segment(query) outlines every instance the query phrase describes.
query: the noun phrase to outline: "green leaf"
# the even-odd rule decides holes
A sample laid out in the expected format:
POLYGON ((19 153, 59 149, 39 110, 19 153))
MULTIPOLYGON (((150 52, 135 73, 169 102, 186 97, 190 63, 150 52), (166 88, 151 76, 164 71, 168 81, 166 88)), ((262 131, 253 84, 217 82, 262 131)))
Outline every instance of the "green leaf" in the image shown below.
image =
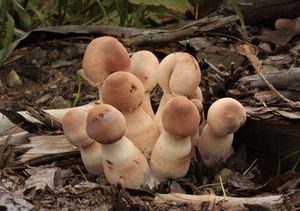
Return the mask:
POLYGON ((116 4, 116 9, 119 15, 120 20, 119 23, 120 26, 125 26, 126 22, 127 22, 128 14, 128 9, 127 0, 115 0, 116 4))
POLYGON ((193 10, 193 6, 190 4, 188 0, 175 0, 177 1, 171 0, 130 0, 128 1, 132 4, 140 5, 143 4, 149 6, 163 6, 169 9, 173 10, 177 12, 184 13, 187 11, 191 11, 193 10))
POLYGON ((25 30, 30 28, 32 24, 32 20, 30 16, 26 10, 17 2, 19 1, 14 1, 15 7, 15 11, 17 12, 18 18, 18 22, 23 30, 24 28, 25 30))
POLYGON ((2 44, 3 48, 0 51, 0 66, 1 66, 6 58, 7 54, 8 51, 11 43, 13 39, 14 33, 14 20, 11 15, 7 12, 7 17, 6 30, 4 38, 2 41, 3 42, 2 44))
POLYGON ((244 18, 243 13, 239 5, 239 4, 238 0, 229 0, 230 3, 234 9, 239 18, 242 28, 246 29, 245 28, 245 22, 244 18))

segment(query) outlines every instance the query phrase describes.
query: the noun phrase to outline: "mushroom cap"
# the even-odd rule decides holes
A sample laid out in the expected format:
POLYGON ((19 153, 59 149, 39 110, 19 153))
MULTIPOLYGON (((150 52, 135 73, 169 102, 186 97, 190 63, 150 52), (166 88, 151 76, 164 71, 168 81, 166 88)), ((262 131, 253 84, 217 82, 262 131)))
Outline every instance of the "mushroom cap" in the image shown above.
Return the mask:
POLYGON ((131 65, 130 72, 132 73, 140 79, 144 86, 145 90, 146 91, 150 91, 156 86, 157 82, 155 75, 156 70, 159 64, 159 62, 157 58, 152 52, 146 50, 142 50, 134 53, 131 58, 131 65))
POLYGON ((169 80, 174 68, 177 63, 178 59, 184 56, 187 53, 180 52, 176 52, 166 56, 160 63, 157 70, 156 74, 156 78, 161 88, 165 91, 170 91, 169 84, 169 80))
POLYGON ((242 104, 238 101, 232 98, 227 97, 229 98, 222 98, 214 102, 210 107, 208 111, 207 118, 207 124, 209 125, 211 130, 215 132, 215 135, 224 135, 232 133, 234 133, 238 130, 240 126, 244 124, 246 120, 246 111, 242 104))
POLYGON ((86 130, 86 122, 87 112, 83 111, 78 108, 72 108, 64 115, 62 123, 63 130, 66 137, 69 141, 72 144, 78 147, 83 147, 88 145, 92 143, 94 141, 87 135, 86 130))
POLYGON ((130 58, 126 49, 116 38, 108 36, 103 36, 95 39, 90 42, 85 51, 82 63, 84 72, 88 79, 97 84, 102 84, 106 77, 110 74, 117 71, 129 71, 130 67, 130 58))
POLYGON ((107 104, 100 104, 91 109, 88 113, 87 118, 86 129, 88 136, 89 136, 96 141, 102 144, 108 144, 113 143, 117 141, 122 138, 125 134, 126 128, 126 122, 125 118, 121 112, 112 106, 107 104))
POLYGON ((108 76, 104 82, 101 91, 101 97, 104 103, 110 104, 119 110, 122 111, 132 110, 138 108, 142 103, 144 95, 144 88, 142 83, 136 76, 131 73, 121 71, 123 72, 116 72, 108 76))
POLYGON ((177 95, 181 95, 185 96, 195 91, 195 90, 199 85, 201 78, 201 72, 197 61, 190 55, 189 55, 180 59, 176 65, 173 70, 173 72, 170 78, 169 85, 171 93, 173 93, 177 95))
POLYGON ((177 96, 167 102, 162 112, 162 123, 165 130, 174 135, 183 137, 185 136, 189 136, 193 135, 198 128, 200 121, 200 116, 196 106, 185 97, 181 96, 177 96))
POLYGON ((156 77, 159 84, 164 91, 171 92, 176 95, 183 95, 185 96, 192 93, 198 86, 200 82, 201 78, 201 72, 198 63, 195 58, 191 55, 187 53, 180 52, 176 52, 169 55, 164 58, 159 65, 157 70, 156 77))
POLYGON ((275 25, 275 27, 277 30, 281 30, 293 32, 295 34, 299 34, 300 32, 300 19, 299 17, 295 19, 287 19, 281 18, 276 20, 275 25))

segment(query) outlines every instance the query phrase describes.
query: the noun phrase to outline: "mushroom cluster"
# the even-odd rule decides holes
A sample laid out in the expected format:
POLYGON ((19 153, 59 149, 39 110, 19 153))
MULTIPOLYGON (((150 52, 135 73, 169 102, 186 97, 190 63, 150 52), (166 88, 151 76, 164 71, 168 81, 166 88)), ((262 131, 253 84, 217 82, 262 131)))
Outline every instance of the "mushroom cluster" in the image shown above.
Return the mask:
POLYGON ((88 172, 97 175, 104 174, 110 184, 133 188, 146 184, 152 186, 170 178, 179 178, 186 175, 190 165, 193 149, 197 147, 206 165, 211 166, 226 160, 232 151, 233 134, 246 121, 246 112, 242 105, 236 100, 229 98, 221 99, 212 104, 208 111, 207 124, 205 120, 202 102, 202 94, 199 86, 201 79, 201 73, 199 65, 196 59, 188 53, 176 52, 165 57, 160 63, 154 54, 149 51, 144 50, 136 52, 130 57, 125 47, 114 37, 104 36, 95 39, 87 46, 83 60, 83 69, 86 77, 98 86, 101 103, 86 111, 75 108, 67 112, 63 119, 63 128, 65 135, 70 142, 80 148, 82 160, 88 172), (151 108, 150 93, 157 84, 163 89, 163 96, 156 112, 151 108))

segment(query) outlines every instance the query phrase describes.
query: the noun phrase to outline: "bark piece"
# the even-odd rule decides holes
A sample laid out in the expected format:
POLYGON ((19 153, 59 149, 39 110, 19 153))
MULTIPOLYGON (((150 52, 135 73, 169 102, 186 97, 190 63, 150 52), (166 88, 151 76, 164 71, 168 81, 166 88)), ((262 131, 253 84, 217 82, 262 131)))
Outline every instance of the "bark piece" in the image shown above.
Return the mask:
POLYGON ((228 209, 235 210, 246 209, 245 203, 247 205, 257 205, 266 206, 273 210, 277 210, 283 206, 284 198, 280 195, 276 195, 272 196, 244 198, 238 197, 226 197, 211 195, 192 195, 177 193, 172 193, 170 194, 157 194, 155 198, 154 197, 154 202, 161 204, 162 203, 170 202, 187 203, 192 205, 194 209, 198 210, 203 203, 209 203, 212 209, 216 206, 224 210, 228 209))

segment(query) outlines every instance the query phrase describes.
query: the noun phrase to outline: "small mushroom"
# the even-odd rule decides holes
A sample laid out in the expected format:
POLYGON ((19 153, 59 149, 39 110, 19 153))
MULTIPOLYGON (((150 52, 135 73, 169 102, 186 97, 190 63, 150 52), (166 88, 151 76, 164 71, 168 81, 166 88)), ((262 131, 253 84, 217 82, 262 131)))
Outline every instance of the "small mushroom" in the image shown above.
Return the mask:
POLYGON ((143 84, 145 89, 145 93, 142 106, 143 110, 152 118, 154 117, 154 113, 151 104, 150 96, 150 92, 152 91, 157 84, 157 81, 155 77, 155 73, 157 68, 159 64, 159 62, 157 58, 152 52, 146 50, 143 50, 136 52, 132 55, 131 60, 131 67, 130 72, 132 73, 140 79, 143 84))
POLYGON ((71 144, 80 148, 81 157, 84 164, 88 172, 94 174, 99 175, 103 174, 102 159, 101 145, 97 142, 96 142, 87 135, 86 130, 86 122, 87 112, 84 111, 77 108, 73 108, 67 112, 63 118, 63 122, 62 123, 64 134, 71 144))
POLYGON ((160 136, 153 149, 150 161, 150 166, 153 176, 160 182, 164 181, 168 178, 176 179, 185 176, 189 168, 191 157, 191 151, 192 147, 191 142, 191 135, 193 135, 199 126, 200 118, 197 108, 185 97, 181 96, 177 96, 168 101, 164 107, 162 113, 162 121, 165 131, 160 136))
POLYGON ((164 93, 161 100, 160 104, 154 118, 155 123, 156 123, 160 133, 164 132, 163 131, 163 127, 161 121, 161 113, 164 106, 167 101, 176 96, 187 96, 185 97, 193 96, 198 97, 202 99, 202 94, 199 85, 201 78, 201 72, 198 63, 195 58, 191 55, 187 53, 180 52, 176 52, 165 57, 161 62, 158 67, 156 75, 157 80, 164 93))
POLYGON ((91 109, 88 114, 86 127, 87 133, 90 137, 98 142, 102 145, 102 161, 105 175, 109 183, 115 185, 119 184, 126 188, 136 188, 144 184, 146 184, 150 177, 150 169, 146 159, 141 152, 129 139, 125 137, 126 125, 126 121, 121 112, 112 106, 107 104, 100 104, 91 109))
POLYGON ((229 156, 233 153, 232 145, 234 134, 246 121, 246 113, 245 109, 241 103, 236 100, 232 98, 223 98, 214 102, 210 107, 208 111, 207 118, 207 125, 204 127, 198 143, 198 149, 201 155, 204 162, 207 166, 212 167, 217 165, 222 162, 226 161, 229 156))
POLYGON ((149 159, 154 145, 159 135, 156 126, 151 118, 141 107, 143 101, 144 93, 144 88, 142 83, 136 76, 131 73, 127 72, 115 72, 107 77, 103 84, 102 90, 101 97, 104 103, 109 104, 120 110, 125 117, 126 121, 126 135, 139 149, 144 155, 148 159, 149 159))
POLYGON ((284 31, 289 31, 295 35, 299 35, 300 33, 300 18, 292 19, 278 18, 275 23, 275 27, 277 30, 284 31))
POLYGON ((130 71, 130 58, 126 49, 116 38, 108 36, 103 36, 92 40, 87 47, 85 51, 82 63, 83 68, 85 76, 91 81, 95 83, 98 87, 100 93, 102 84, 106 77, 112 73, 118 71, 130 71))

